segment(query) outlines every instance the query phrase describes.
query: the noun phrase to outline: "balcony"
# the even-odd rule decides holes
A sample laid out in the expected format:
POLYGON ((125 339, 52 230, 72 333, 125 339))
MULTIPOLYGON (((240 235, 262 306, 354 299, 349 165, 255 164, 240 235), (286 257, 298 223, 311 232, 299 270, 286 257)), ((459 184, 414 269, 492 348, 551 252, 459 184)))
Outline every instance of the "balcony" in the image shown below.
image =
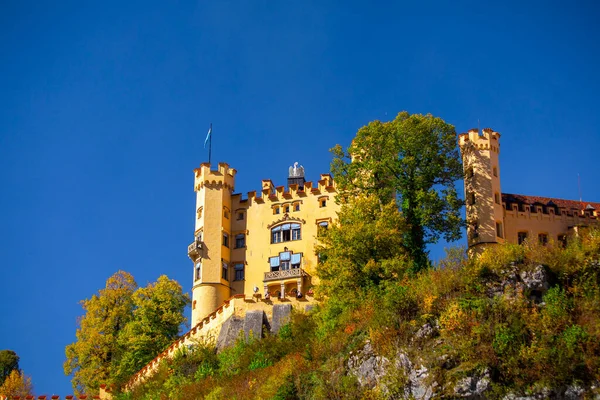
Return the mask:
POLYGON ((309 275, 301 268, 291 268, 293 269, 275 271, 265 272, 264 274, 264 278, 263 282, 279 280, 302 277, 309 275))
POLYGON ((194 241, 192 244, 188 245, 188 256, 194 261, 201 256, 203 247, 202 242, 198 241, 194 241))

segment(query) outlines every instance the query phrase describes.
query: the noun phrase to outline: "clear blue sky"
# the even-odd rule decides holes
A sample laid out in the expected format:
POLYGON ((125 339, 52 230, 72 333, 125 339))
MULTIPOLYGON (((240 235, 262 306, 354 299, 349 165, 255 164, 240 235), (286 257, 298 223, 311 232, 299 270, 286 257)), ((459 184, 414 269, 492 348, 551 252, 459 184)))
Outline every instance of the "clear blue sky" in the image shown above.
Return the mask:
MULTIPOLYGON (((260 180, 268 178, 284 185, 288 166, 297 161, 304 165, 310 181, 329 169, 329 149, 337 143, 347 146, 359 127, 374 119, 390 120, 400 111, 431 113, 453 124, 459 134, 478 125, 502 132, 501 173, 504 192, 571 198, 578 198, 577 173, 581 174, 583 198, 600 202, 598 167, 600 68, 599 8, 592 2, 500 2, 492 7, 479 2, 429 2, 231 1, 30 2, 4 0, 0 6, 0 251, 0 349, 13 349, 20 355, 22 369, 33 378, 37 394, 70 394, 70 380, 62 372, 65 346, 74 340, 80 300, 92 296, 117 269, 128 270, 143 285, 166 273, 190 290, 193 267, 185 252, 194 230, 193 168, 208 158, 202 144, 210 121, 214 124, 213 161, 226 161, 239 170, 236 192, 260 189, 260 180)), ((440 245, 431 252, 436 258, 441 254, 440 245)))

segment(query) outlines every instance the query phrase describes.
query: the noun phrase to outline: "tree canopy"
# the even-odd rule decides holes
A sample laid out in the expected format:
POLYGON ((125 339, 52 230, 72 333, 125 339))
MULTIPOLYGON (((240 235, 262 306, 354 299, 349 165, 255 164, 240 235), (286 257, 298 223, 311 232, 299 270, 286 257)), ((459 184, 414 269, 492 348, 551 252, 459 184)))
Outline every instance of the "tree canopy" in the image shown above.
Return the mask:
POLYGON ((454 127, 441 119, 428 114, 424 115, 402 112, 392 121, 386 122, 374 121, 360 129, 346 151, 339 144, 331 150, 334 156, 331 168, 339 189, 339 199, 343 204, 359 194, 375 196, 381 205, 394 202, 401 211, 407 227, 403 235, 404 245, 411 255, 415 271, 428 266, 426 244, 437 242, 442 237, 449 242, 460 238, 463 222, 460 213, 463 202, 459 198, 454 183, 462 177, 462 166, 454 127))
POLYGON ((403 233, 407 228, 403 217, 393 202, 381 206, 376 196, 358 195, 342 205, 339 215, 339 223, 330 227, 320 238, 320 243, 317 250, 321 261, 318 265, 317 273, 320 279, 319 294, 342 299, 355 297, 357 292, 380 285, 386 281, 400 279, 410 267, 408 253, 404 244, 403 233))
POLYGON ((133 276, 126 272, 120 270, 108 279, 105 288, 91 298, 81 301, 85 313, 80 320, 76 335, 77 340, 66 347, 65 373, 73 376, 72 383, 75 390, 79 392, 94 393, 98 391, 100 384, 120 385, 138 370, 132 370, 131 360, 135 359, 135 366, 148 362, 177 337, 181 324, 187 322, 182 312, 189 301, 188 295, 183 293, 180 284, 162 275, 156 283, 151 283, 145 288, 138 288, 133 276))
POLYGON ((16 396, 20 396, 22 398, 33 394, 33 386, 31 382, 31 378, 24 375, 21 371, 17 369, 13 369, 0 386, 0 397, 5 396, 10 399, 16 396))
POLYGON ((1 386, 9 376, 13 370, 19 371, 19 362, 20 358, 14 351, 10 350, 0 350, 0 384, 1 386))

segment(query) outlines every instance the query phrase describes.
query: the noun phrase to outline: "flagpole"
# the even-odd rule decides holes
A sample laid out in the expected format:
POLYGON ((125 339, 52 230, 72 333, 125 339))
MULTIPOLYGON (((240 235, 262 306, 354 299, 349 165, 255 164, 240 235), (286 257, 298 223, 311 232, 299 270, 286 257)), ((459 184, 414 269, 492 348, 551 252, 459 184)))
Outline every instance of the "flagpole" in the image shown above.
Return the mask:
POLYGON ((209 164, 211 164, 211 159, 212 141, 212 124, 211 122, 210 127, 209 146, 209 164))

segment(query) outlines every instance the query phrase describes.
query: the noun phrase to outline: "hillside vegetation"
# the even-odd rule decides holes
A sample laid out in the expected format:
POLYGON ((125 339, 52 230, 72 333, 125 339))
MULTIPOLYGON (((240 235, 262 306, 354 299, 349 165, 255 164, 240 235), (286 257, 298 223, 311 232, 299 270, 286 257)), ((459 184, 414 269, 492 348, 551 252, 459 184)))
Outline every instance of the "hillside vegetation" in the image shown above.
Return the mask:
POLYGON ((467 258, 464 249, 452 249, 436 267, 431 265, 425 245, 459 238, 464 225, 459 213, 463 203, 458 197, 454 183, 462 174, 454 127, 431 115, 411 115, 403 111, 391 122, 375 121, 360 129, 347 151, 336 145, 332 165, 338 191, 336 199, 341 206, 336 223, 320 233, 316 252, 319 256, 317 296, 323 302, 309 314, 293 314, 290 323, 273 336, 246 341, 217 353, 213 343, 200 343, 162 363, 156 375, 119 399, 265 399, 514 398, 529 394, 542 398, 580 398, 598 391, 600 376, 600 232, 591 230, 571 238, 566 249, 554 244, 496 245, 477 257, 467 258))
POLYGON ((201 344, 163 364, 158 374, 132 393, 121 395, 120 399, 295 399, 348 398, 469 397, 500 398, 534 393, 561 396, 570 390, 578 396, 592 396, 600 376, 600 232, 589 231, 570 241, 568 247, 528 245, 499 245, 489 249, 479 258, 467 259, 462 249, 452 249, 437 267, 414 274, 390 276, 376 283, 367 283, 365 287, 332 291, 319 308, 310 314, 294 314, 290 323, 276 335, 246 343, 241 340, 236 345, 217 354, 211 344, 201 344))

